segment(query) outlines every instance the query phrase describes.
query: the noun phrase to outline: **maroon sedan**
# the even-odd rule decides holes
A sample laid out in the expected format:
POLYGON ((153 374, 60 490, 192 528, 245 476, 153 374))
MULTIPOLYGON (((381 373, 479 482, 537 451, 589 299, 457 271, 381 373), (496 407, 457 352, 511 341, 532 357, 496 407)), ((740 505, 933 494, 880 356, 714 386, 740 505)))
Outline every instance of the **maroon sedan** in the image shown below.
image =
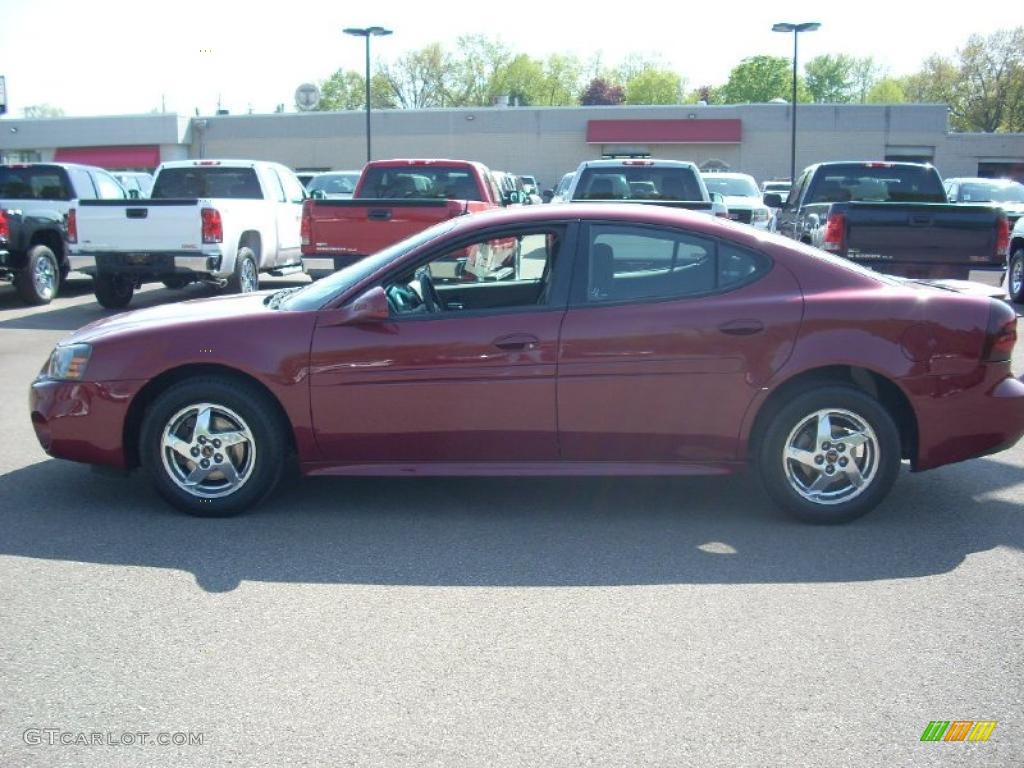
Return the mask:
POLYGON ((906 460, 918 471, 1006 449, 1024 434, 1024 382, 1011 375, 1010 358, 1017 331, 1015 313, 1003 302, 883 276, 789 240, 701 215, 654 206, 589 204, 512 209, 460 218, 440 224, 307 287, 181 303, 116 315, 76 331, 58 345, 31 390, 31 417, 41 445, 53 456, 125 469, 144 467, 161 496, 182 510, 201 515, 226 515, 252 506, 270 493, 294 454, 305 475, 726 475, 754 465, 774 502, 807 521, 834 522, 854 518, 880 503, 906 460), (486 273, 466 270, 468 254, 506 253, 486 273))

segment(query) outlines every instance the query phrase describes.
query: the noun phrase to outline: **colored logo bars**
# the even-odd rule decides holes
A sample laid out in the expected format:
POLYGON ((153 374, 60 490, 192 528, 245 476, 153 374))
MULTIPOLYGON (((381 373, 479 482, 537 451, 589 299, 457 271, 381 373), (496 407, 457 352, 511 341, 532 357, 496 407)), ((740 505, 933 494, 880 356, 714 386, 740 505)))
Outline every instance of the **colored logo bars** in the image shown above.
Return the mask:
POLYGON ((930 721, 921 736, 920 741, 987 741, 998 722, 996 721, 930 721))

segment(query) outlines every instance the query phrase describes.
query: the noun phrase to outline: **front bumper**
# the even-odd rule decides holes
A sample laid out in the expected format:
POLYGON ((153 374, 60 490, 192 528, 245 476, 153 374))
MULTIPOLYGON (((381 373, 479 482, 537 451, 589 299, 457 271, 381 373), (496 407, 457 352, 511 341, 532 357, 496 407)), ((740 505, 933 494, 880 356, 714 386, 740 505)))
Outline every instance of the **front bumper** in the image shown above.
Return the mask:
POLYGON ((40 377, 31 384, 29 404, 31 420, 38 440, 43 449, 53 457, 127 470, 128 464, 124 441, 124 428, 129 406, 146 381, 78 382, 61 381, 40 377))
POLYGON ((218 249, 201 253, 187 252, 89 253, 75 253, 68 256, 71 270, 77 271, 94 276, 98 274, 116 274, 142 277, 149 276, 185 275, 220 275, 223 258, 222 252, 218 249))

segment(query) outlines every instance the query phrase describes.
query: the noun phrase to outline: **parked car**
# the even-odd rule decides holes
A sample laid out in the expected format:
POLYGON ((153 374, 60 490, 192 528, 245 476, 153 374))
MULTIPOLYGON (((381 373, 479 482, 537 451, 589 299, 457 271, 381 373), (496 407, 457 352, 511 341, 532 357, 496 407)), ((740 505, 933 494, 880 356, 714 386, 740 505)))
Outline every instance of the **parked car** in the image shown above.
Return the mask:
POLYGON ((153 184, 153 175, 143 172, 113 172, 113 176, 117 179, 132 198, 148 198, 151 192, 153 184))
POLYGON ((566 173, 562 176, 558 183, 551 192, 551 196, 547 202, 555 203, 560 202, 569 202, 568 194, 571 187, 572 181, 576 171, 566 173))
POLYGON ((775 219, 778 231, 788 237, 821 248, 888 274, 911 278, 968 279, 972 270, 1004 271, 1010 235, 1006 215, 996 206, 949 204, 938 171, 928 164, 865 161, 820 163, 803 170, 795 189, 784 203, 777 195, 766 195, 765 204, 779 208, 775 219))
POLYGON ((71 267, 92 276, 95 296, 103 307, 118 308, 128 305, 137 286, 149 282, 163 282, 168 288, 180 288, 194 281, 208 281, 236 293, 258 290, 259 273, 301 268, 300 231, 301 207, 307 193, 291 170, 277 163, 243 160, 189 160, 164 163, 158 167, 150 200, 81 200, 69 211, 68 234, 71 267))
POLYGON ((361 171, 331 171, 318 174, 305 185, 311 197, 330 199, 351 199, 361 171))
POLYGON ((772 211, 763 203, 762 196, 753 177, 747 174, 726 172, 702 172, 702 178, 710 193, 720 193, 728 209, 727 217, 735 221, 751 225, 758 229, 768 229, 772 211))
POLYGON ((996 203, 1005 211, 1011 230, 1024 214, 1024 185, 1017 181, 1008 179, 972 178, 950 178, 943 181, 949 203, 996 203))
POLYGON ((126 200, 127 192, 109 172, 99 168, 73 164, 31 163, 24 164, 0 165, 0 210, 5 212, 9 234, 7 255, 0 264, 0 279, 13 282, 22 300, 29 304, 45 304, 57 296, 61 284, 71 269, 65 244, 65 220, 74 199, 126 200))
POLYGON ((521 183, 526 197, 528 198, 528 202, 524 201, 525 204, 542 204, 544 201, 535 177, 531 175, 519 175, 517 177, 521 183))
POLYGON ((1020 303, 1024 301, 1024 217, 1020 217, 1017 221, 1011 234, 1010 253, 1008 260, 1008 264, 1006 284, 1008 294, 1012 301, 1020 303))
POLYGON ((322 172, 318 171, 312 172, 306 171, 299 172, 296 172, 296 176, 303 186, 308 189, 310 182, 322 172))
POLYGON ((585 161, 577 168, 567 194, 570 202, 589 201, 614 201, 667 206, 700 211, 723 217, 729 215, 723 199, 713 200, 695 164, 681 161, 653 159, 608 159, 585 161))
POLYGON ((520 179, 513 174, 502 171, 492 170, 491 173, 500 191, 502 203, 505 207, 529 204, 530 201, 524 190, 520 179))
POLYGON ((771 193, 778 194, 781 198, 785 199, 788 195, 791 188, 791 181, 787 179, 785 180, 767 180, 762 183, 761 188, 762 197, 767 194, 771 193))
POLYGON ((351 200, 308 200, 303 208, 302 223, 302 252, 304 269, 316 280, 397 242, 440 221, 502 206, 505 200, 490 170, 481 163, 443 159, 374 160, 364 167, 351 200))
POLYGON ((916 472, 1006 449, 1024 435, 1024 382, 1010 373, 1017 318, 1007 303, 884 276, 791 240, 700 214, 655 205, 584 204, 521 207, 449 219, 306 287, 148 308, 99 320, 60 340, 30 391, 31 422, 42 447, 52 456, 122 469, 144 467, 157 491, 176 507, 196 515, 226 515, 251 507, 272 491, 293 454, 304 474, 397 477, 437 475, 726 475, 755 467, 771 500, 805 520, 834 523, 862 515, 883 500, 906 459, 916 472), (519 243, 524 267, 515 280, 469 282, 433 276, 433 269, 474 246, 482 249, 497 239, 519 243))

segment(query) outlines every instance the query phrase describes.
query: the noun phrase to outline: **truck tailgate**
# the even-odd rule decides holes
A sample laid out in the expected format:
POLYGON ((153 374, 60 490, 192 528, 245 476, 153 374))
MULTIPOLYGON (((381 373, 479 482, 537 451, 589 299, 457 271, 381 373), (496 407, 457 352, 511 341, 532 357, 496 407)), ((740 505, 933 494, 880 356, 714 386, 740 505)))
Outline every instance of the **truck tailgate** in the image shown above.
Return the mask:
POLYGON ((465 202, 441 199, 315 199, 308 202, 311 224, 309 243, 303 245, 303 254, 352 254, 369 255, 435 224, 466 212, 469 208, 465 202))
POLYGON ((1003 263, 1003 257, 996 254, 996 224, 998 213, 993 207, 931 203, 882 203, 848 202, 846 206, 846 240, 847 256, 858 261, 897 261, 906 263, 923 262, 934 264, 989 266, 1003 263))
POLYGON ((77 203, 76 218, 79 248, 83 252, 135 252, 200 250, 202 230, 199 199, 171 199, 139 200, 82 200, 77 203))

